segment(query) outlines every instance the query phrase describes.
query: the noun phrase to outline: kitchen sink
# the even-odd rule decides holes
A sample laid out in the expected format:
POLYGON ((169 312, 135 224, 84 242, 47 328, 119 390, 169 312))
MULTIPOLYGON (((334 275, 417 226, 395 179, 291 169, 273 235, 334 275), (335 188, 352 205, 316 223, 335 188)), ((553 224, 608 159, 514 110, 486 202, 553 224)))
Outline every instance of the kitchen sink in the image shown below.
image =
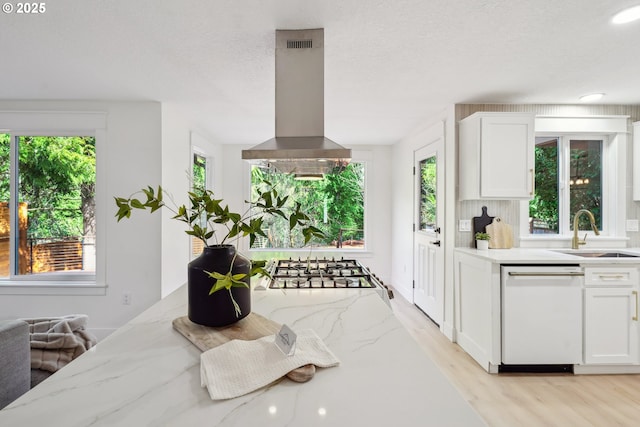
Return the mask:
POLYGON ((556 252, 588 258, 629 258, 640 257, 640 255, 617 251, 584 251, 574 250, 572 251, 554 251, 556 252))

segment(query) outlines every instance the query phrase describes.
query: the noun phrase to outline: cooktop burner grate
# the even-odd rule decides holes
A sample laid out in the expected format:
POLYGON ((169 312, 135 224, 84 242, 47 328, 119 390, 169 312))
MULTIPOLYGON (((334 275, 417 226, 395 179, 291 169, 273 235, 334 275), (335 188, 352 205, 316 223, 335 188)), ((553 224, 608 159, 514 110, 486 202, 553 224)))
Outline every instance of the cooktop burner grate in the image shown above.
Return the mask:
POLYGON ((342 259, 338 261, 334 259, 294 260, 276 260, 272 273, 272 278, 269 287, 273 288, 373 288, 381 285, 376 285, 377 280, 373 278, 369 271, 356 260, 348 260, 342 259))

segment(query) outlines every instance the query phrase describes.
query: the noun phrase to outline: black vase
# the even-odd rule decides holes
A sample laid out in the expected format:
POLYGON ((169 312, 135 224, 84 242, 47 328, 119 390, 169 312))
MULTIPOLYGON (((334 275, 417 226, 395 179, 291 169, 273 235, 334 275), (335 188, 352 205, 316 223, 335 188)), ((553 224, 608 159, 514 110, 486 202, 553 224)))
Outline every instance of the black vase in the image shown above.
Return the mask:
POLYGON ((191 321, 200 325, 218 327, 232 324, 247 316, 251 310, 251 292, 249 287, 232 287, 231 292, 240 309, 240 314, 237 314, 228 290, 224 289, 219 290, 209 296, 210 291, 216 280, 205 272, 217 272, 224 275, 229 271, 231 263, 233 262, 232 275, 245 273, 246 277, 242 280, 249 286, 250 282, 249 276, 251 265, 249 260, 236 251, 235 247, 231 245, 215 245, 204 247, 202 254, 188 264, 188 316, 191 321))

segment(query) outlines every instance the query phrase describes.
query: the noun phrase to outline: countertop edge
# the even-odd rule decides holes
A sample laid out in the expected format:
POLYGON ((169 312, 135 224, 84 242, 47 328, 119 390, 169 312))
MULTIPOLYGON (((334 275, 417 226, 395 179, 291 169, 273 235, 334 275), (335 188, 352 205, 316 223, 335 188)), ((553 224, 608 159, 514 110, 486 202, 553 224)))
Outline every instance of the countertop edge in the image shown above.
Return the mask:
MULTIPOLYGON (((457 247, 454 251, 458 253, 469 255, 495 263, 502 264, 517 264, 521 263, 534 264, 564 264, 587 265, 618 264, 640 264, 640 248, 620 248, 616 249, 608 248, 592 248, 581 250, 585 252, 599 251, 618 251, 638 255, 638 257, 618 258, 597 258, 585 257, 559 252, 562 251, 571 252, 571 249, 563 248, 549 248, 551 249, 527 248, 495 249, 481 250, 463 247, 457 247)), ((581 251, 579 248, 576 252, 581 251)))

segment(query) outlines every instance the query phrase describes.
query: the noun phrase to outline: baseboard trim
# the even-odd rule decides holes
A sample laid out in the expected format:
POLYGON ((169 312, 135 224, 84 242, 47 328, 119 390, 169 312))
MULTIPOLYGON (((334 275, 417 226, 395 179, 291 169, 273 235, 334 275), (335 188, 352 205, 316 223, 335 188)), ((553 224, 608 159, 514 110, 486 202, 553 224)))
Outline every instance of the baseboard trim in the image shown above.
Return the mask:
POLYGON ((587 375, 592 374, 594 375, 599 374, 640 374, 640 365, 574 365, 573 370, 575 374, 587 375))
POLYGON ((456 342, 456 332, 454 326, 449 322, 444 321, 441 327, 441 332, 452 342, 456 342))

